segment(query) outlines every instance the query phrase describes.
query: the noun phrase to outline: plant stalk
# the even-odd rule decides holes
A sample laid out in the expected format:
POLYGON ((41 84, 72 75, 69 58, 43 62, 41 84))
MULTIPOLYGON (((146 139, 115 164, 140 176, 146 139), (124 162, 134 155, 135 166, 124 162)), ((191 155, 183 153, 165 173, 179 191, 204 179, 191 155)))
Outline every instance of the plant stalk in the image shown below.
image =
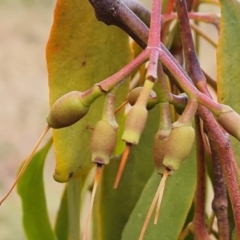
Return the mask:
POLYGON ((237 231, 238 238, 240 239, 240 207, 239 209, 240 203, 240 191, 239 193, 237 178, 234 173, 234 168, 233 163, 235 160, 233 153, 232 147, 227 133, 225 136, 224 134, 213 116, 207 109, 200 105, 198 111, 203 121, 208 135, 209 141, 211 141, 211 147, 216 151, 216 155, 220 162, 224 177, 228 191, 231 202, 232 207, 237 231))
MULTIPOLYGON (((209 23, 214 25, 217 29, 219 32, 219 23, 220 19, 218 15, 217 14, 209 13, 190 12, 189 12, 188 11, 188 15, 189 19, 196 20, 194 21, 209 23)), ((165 23, 172 20, 177 19, 177 13, 176 13, 172 12, 174 13, 164 14, 162 15, 162 19, 163 23, 165 23)))
POLYGON ((149 50, 146 49, 141 53, 134 59, 120 70, 106 79, 101 82, 97 84, 102 90, 108 92, 124 79, 126 78, 134 71, 143 63, 148 60, 149 54, 149 50))
POLYGON ((149 48, 151 52, 149 58, 149 64, 147 69, 146 78, 150 80, 155 81, 158 77, 158 66, 159 54, 161 27, 161 0, 153 0, 152 3, 152 10, 150 27, 148 40, 147 47, 148 48, 149 48))
POLYGON ((138 16, 149 28, 150 24, 151 12, 144 6, 139 2, 134 0, 122 0, 126 6, 138 16))
POLYGON ((221 240, 228 240, 229 238, 229 232, 228 211, 228 203, 226 187, 224 179, 223 172, 221 166, 216 149, 214 147, 211 140, 210 141, 210 145, 212 154, 213 168, 213 182, 214 194, 214 198, 212 202, 212 208, 214 212, 217 219, 218 229, 218 239, 221 240))
POLYGON ((196 116, 195 119, 196 142, 196 151, 197 157, 196 155, 197 163, 197 185, 195 195, 195 209, 193 223, 193 233, 195 237, 196 240, 210 240, 210 237, 206 228, 205 221, 205 200, 206 178, 205 162, 204 149, 204 144, 202 138, 200 124, 200 120, 199 116, 196 116))
POLYGON ((178 16, 178 20, 180 29, 180 33, 182 41, 183 49, 184 52, 186 69, 189 76, 197 87, 199 88, 198 86, 199 82, 204 82, 205 84, 201 84, 206 87, 204 87, 204 92, 207 96, 211 96, 210 95, 206 86, 206 81, 204 74, 202 72, 198 59, 195 49, 191 31, 191 29, 189 21, 187 4, 186 4, 185 0, 175 0, 175 4, 178 16))

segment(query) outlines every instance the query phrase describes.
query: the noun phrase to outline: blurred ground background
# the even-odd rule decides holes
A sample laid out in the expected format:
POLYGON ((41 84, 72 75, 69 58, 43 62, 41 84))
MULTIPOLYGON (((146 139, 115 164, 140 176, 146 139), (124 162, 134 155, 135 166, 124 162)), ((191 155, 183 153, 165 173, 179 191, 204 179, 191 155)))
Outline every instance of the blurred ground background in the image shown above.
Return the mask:
MULTIPOLYGON (((48 95, 47 74, 45 60, 45 48, 52 22, 52 17, 55 1, 51 0, 0 0, 0 198, 4 195, 14 181, 18 169, 24 158, 26 157, 44 128, 46 124, 45 118, 48 113, 48 95)), ((0 240, 25 240, 26 238, 23 232, 21 220, 21 204, 20 199, 15 190, 0 208, 0 240)), ((47 196, 47 202, 51 217, 53 223, 59 203, 61 191, 64 186, 55 182, 52 178, 52 174, 54 170, 54 159, 52 153, 46 162, 45 177, 47 196)), ((206 48, 201 53, 202 67, 214 77, 215 75, 215 54, 209 44, 206 44, 206 48)), ((212 32, 213 36, 211 36, 216 38, 216 30, 212 27, 208 27, 207 32, 212 32)))

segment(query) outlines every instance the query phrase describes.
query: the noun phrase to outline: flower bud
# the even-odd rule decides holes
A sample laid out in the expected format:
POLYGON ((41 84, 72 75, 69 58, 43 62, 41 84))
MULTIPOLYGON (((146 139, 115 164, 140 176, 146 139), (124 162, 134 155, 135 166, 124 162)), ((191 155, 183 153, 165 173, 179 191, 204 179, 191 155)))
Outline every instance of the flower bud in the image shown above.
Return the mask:
POLYGON ((53 105, 50 110, 50 112, 47 118, 47 122, 50 127, 58 129, 59 128, 67 127, 77 122, 78 121, 87 114, 89 108, 83 105, 82 102, 82 93, 77 91, 73 91, 64 95, 57 100, 53 105))
POLYGON ((163 164, 164 155, 165 151, 165 146, 167 142, 169 136, 171 132, 171 130, 167 130, 159 129, 155 136, 154 141, 154 153, 153 151, 155 167, 157 171, 158 174, 162 175, 164 172, 166 168, 163 164))
POLYGON ((168 168, 172 170, 178 170, 179 167, 182 162, 189 154, 192 148, 194 142, 195 134, 194 128, 188 125, 179 124, 178 122, 173 123, 173 127, 165 145, 165 149, 164 156, 163 164, 168 168))
POLYGON ((110 159, 115 147, 117 139, 117 127, 110 124, 105 120, 101 120, 99 121, 98 121, 94 128, 94 129, 91 141, 92 162, 103 165, 107 165, 109 163, 110 159))
MULTIPOLYGON (((129 94, 128 97, 128 101, 131 106, 133 106, 136 102, 139 96, 141 91, 142 91, 143 87, 136 87, 138 88, 134 88, 129 94)), ((156 104, 158 104, 159 101, 157 96, 155 92, 152 90, 151 89, 147 103, 147 107, 146 105, 147 110, 151 110, 156 104)))
POLYGON ((240 115, 234 111, 234 110, 229 107, 231 109, 227 112, 220 113, 217 117, 217 120, 224 129, 230 134, 236 138, 240 141, 240 115))
POLYGON ((148 114, 148 113, 147 109, 143 106, 139 105, 134 105, 130 110, 127 116, 124 132, 122 138, 122 140, 127 141, 125 142, 137 145, 140 139, 140 137, 144 129, 146 122, 148 114))

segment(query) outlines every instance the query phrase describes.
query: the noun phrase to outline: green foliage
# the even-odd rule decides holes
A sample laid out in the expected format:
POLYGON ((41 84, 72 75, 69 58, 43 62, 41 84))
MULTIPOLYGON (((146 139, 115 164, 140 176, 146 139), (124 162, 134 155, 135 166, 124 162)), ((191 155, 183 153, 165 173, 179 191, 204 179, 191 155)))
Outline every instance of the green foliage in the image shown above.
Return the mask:
MULTIPOLYGON (((239 62, 239 56, 238 51, 234 50, 239 49, 240 45, 239 39, 240 33, 240 3, 237 1, 229 1, 221 0, 221 15, 222 13, 219 41, 217 52, 217 64, 218 98, 219 102, 230 105, 235 110, 239 113, 240 111, 240 94, 239 96, 240 88, 239 80, 240 72, 240 68, 236 67, 236 63, 239 62)), ((239 161, 240 155, 239 143, 236 139, 232 139, 233 146, 236 153, 239 161)))
MULTIPOLYGON (((54 21, 49 40, 47 44, 47 64, 49 76, 50 106, 61 96, 70 91, 84 91, 88 89, 98 82, 109 76, 118 70, 131 60, 131 52, 127 35, 115 27, 108 27, 96 20, 93 10, 87 0, 81 1, 70 0, 66 1, 57 1, 54 17, 54 21)), ((87 115, 79 122, 67 128, 57 130, 53 130, 53 137, 56 155, 56 165, 55 178, 61 182, 65 182, 69 180, 69 175, 72 177, 87 173, 92 166, 89 143, 91 138, 91 131, 87 129, 87 126, 93 127, 100 118, 102 113, 103 99, 97 99, 92 105, 87 115)), ((127 94, 128 84, 123 84, 117 93, 116 106, 120 105, 127 94)))
POLYGON ((22 200, 23 216, 23 223, 26 235, 27 235, 28 239, 39 239, 54 240, 56 239, 49 221, 48 213, 45 196, 43 178, 43 173, 44 163, 48 152, 52 144, 52 139, 38 152, 36 153, 24 174, 18 184, 18 192, 22 200))
MULTIPOLYGON (((142 118, 134 118, 133 129, 138 122, 144 129, 138 145, 132 145, 124 173, 117 189, 112 189, 125 143, 121 139, 126 119, 126 112, 122 111, 116 116, 119 126, 118 137, 113 158, 108 165, 104 166, 98 186, 92 217, 92 240, 134 240, 139 238, 147 213, 161 179, 154 169, 153 152, 153 139, 160 126, 173 126, 166 129, 173 132, 174 123, 179 118, 173 107, 187 105, 177 94, 187 89, 188 99, 195 97, 194 101, 198 102, 214 112, 221 112, 222 106, 214 103, 205 95, 198 99, 197 91, 178 65, 174 62, 173 57, 181 63, 183 46, 175 27, 170 28, 166 22, 163 29, 163 36, 167 46, 171 47, 172 54, 167 67, 169 72, 167 81, 159 63, 158 75, 159 79, 156 92, 161 95, 160 102, 175 105, 170 109, 172 121, 157 105, 147 112, 145 104, 141 104, 141 109, 149 115, 145 126, 142 118), (172 82, 173 71, 178 69, 178 76, 172 82), (177 88, 183 86, 181 90, 177 88)), ((128 75, 132 79, 140 79, 137 85, 142 83, 145 79, 145 65, 139 70, 140 64, 136 63, 131 72, 119 78, 132 67, 123 68, 131 60, 133 55, 128 35, 115 26, 107 26, 101 22, 97 21, 93 9, 87 0, 78 1, 72 0, 57 0, 54 16, 54 20, 46 50, 49 79, 50 101, 50 107, 63 95, 71 91, 79 91, 84 92, 92 88, 96 84, 107 78, 109 82, 114 80, 116 97, 115 110, 126 98, 129 90, 128 75), (110 77, 121 69, 121 73, 110 77)), ((92 191, 93 180, 89 171, 94 165, 91 161, 90 143, 92 134, 92 129, 101 118, 105 98, 101 98, 92 103, 88 113, 81 120, 69 127, 53 130, 53 137, 56 159, 56 167, 54 175, 54 179, 59 182, 68 182, 63 193, 56 220, 54 231, 49 221, 44 189, 43 176, 44 162, 51 144, 51 140, 34 156, 31 163, 18 184, 18 191, 22 199, 24 228, 28 239, 33 240, 43 239, 50 240, 81 240, 83 231, 80 227, 80 220, 83 216, 82 209, 86 204, 84 200, 87 193, 92 191)), ((191 221, 194 226, 197 208, 193 203, 196 186, 197 173, 196 168, 196 146, 191 151, 187 140, 193 140, 193 135, 186 139, 186 135, 183 131, 181 141, 182 145, 166 146, 163 152, 163 157, 167 156, 166 149, 171 157, 173 149, 178 153, 186 146, 188 155, 177 171, 167 178, 157 226, 152 223, 152 217, 143 240, 176 240, 191 221)), ((217 93, 220 102, 229 105, 240 113, 239 96, 240 85, 238 81, 240 74, 239 62, 240 12, 240 3, 236 1, 221 0, 220 4, 222 16, 220 22, 220 32, 217 59, 218 68, 217 93)), ((208 161, 212 158, 209 149, 208 134, 203 126, 202 133, 196 132, 205 142, 202 151, 207 151, 208 161)), ((229 216, 231 224, 235 221, 234 240, 240 233, 238 228, 237 216, 234 211, 234 203, 232 203, 233 215, 229 216)), ((139 29, 135 28, 132 35, 135 40, 143 44, 145 40, 144 35, 137 35, 139 29)), ((119 26, 126 30, 122 26, 127 20, 118 19, 117 9, 111 6, 110 10, 116 10, 113 15, 119 26)), ((196 109, 190 109, 183 120, 192 120, 196 109)), ((238 161, 240 157, 238 142, 234 140, 233 145, 238 161)), ((164 0, 163 9, 172 12, 171 4, 164 0)), ((200 239, 196 228, 192 227, 191 230, 196 239, 200 239)), ((221 179, 225 178, 228 187, 231 191, 231 183, 225 174, 221 179)), ((166 166, 163 159, 163 170, 168 171, 173 170, 170 166, 166 166)), ((104 96, 105 92, 100 86, 95 88, 104 96)), ((149 80, 153 77, 151 73, 155 66, 148 73, 149 80)), ((64 112, 70 109, 67 103, 64 107, 64 112)), ((96 14, 104 22, 104 10, 100 17, 96 14)), ((174 136, 174 140, 179 138, 179 133, 174 136)), ((181 156, 181 162, 185 157, 185 152, 181 156)), ((150 60, 151 65, 157 65, 154 61, 150 60)), ((150 46, 149 50, 154 51, 154 47, 150 46)), ((205 229, 204 219, 201 226, 205 229)), ((109 22, 112 16, 107 14, 109 22)), ((149 54, 145 61, 153 56, 149 54)), ((113 143, 110 150, 106 148, 107 152, 113 149, 113 143)), ((128 21, 125 27, 132 24, 128 21)), ((179 28, 180 33, 186 31, 179 28)), ((217 231, 221 235, 221 227, 217 231)), ((212 130, 217 132, 221 128, 212 130)), ((211 173, 211 180, 215 177, 211 173)), ((203 182, 206 175, 204 171, 203 182)), ((220 153, 217 158, 222 158, 220 153)), ((192 240, 192 235, 187 237, 192 240)), ((203 206, 205 200, 203 195, 203 206)), ((141 54, 146 53, 145 49, 141 54)))
MULTIPOLYGON (((161 206, 160 214, 157 225, 153 225, 153 216, 147 229, 144 239, 146 240, 161 239, 167 239, 172 240, 177 239, 180 233, 181 232, 189 211, 192 204, 196 183, 196 164, 194 160, 195 151, 194 148, 189 156, 182 165, 180 169, 171 176, 167 181, 161 206)), ((133 239, 138 239, 148 210, 160 181, 161 177, 154 172, 146 184, 144 189, 133 211, 130 216, 130 218, 124 229, 122 240, 133 239)))
POLYGON ((55 232, 58 240, 67 240, 68 238, 69 232, 69 228, 68 211, 68 201, 67 192, 67 188, 65 188, 61 201, 56 220, 55 228, 55 232))

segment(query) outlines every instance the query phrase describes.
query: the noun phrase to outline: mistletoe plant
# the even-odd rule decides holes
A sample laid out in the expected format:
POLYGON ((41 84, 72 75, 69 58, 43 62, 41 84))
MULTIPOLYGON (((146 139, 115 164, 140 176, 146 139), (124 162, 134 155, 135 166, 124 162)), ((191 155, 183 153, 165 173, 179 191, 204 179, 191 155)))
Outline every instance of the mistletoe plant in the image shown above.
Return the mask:
POLYGON ((28 239, 56 239, 60 240, 75 239, 100 239, 104 240, 131 239, 167 240, 184 239, 240 239, 240 172, 238 164, 240 157, 239 146, 240 134, 239 81, 240 71, 238 67, 240 43, 240 2, 225 0, 216 1, 153 0, 151 12, 136 0, 91 0, 87 1, 57 0, 53 24, 46 50, 50 95, 50 111, 47 117, 47 126, 32 152, 23 165, 9 193, 2 199, 1 203, 5 200, 18 181, 18 191, 22 199, 24 228, 28 239), (52 140, 34 155, 42 139, 52 127, 56 161, 54 179, 59 182, 69 182, 64 192, 57 216, 54 230, 49 222, 42 177, 43 165, 52 140), (202 69, 197 56, 197 50, 202 47, 197 41, 201 36, 214 45, 211 37, 206 34, 196 25, 200 22, 213 24, 219 32, 219 41, 217 47, 217 81, 213 79, 202 69), (213 213, 208 217, 205 207, 206 175, 210 178, 214 191, 212 206, 213 213), (198 6, 205 3, 219 5, 221 10, 221 17, 212 13, 201 13, 198 6), (80 229, 80 221, 89 188, 92 193, 84 228, 80 229), (208 89, 210 84, 218 97, 218 101, 214 101, 208 89), (156 205, 154 223, 149 222, 156 205), (216 216, 217 228, 211 227, 216 216), (94 181, 92 177, 92 168, 96 171, 94 181), (193 40, 192 30, 195 31, 196 41, 193 40))

